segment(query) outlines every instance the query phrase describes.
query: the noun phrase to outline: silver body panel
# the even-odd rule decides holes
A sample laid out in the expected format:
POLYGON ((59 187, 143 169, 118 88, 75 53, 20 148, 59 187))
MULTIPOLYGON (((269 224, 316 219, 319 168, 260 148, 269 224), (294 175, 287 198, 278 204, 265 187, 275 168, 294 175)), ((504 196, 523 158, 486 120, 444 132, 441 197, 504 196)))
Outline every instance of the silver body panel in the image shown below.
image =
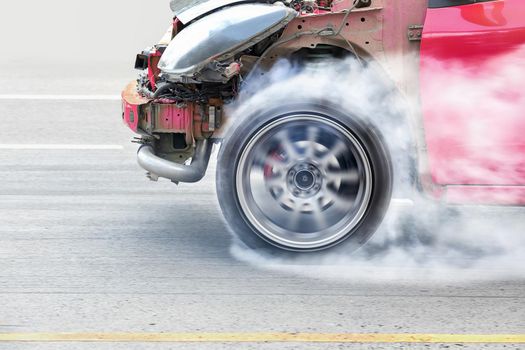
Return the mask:
POLYGON ((261 2, 257 0, 182 0, 171 0, 170 6, 174 14, 183 24, 187 24, 196 19, 212 12, 216 10, 224 7, 242 3, 261 2))
POLYGON ((281 29, 298 14, 293 10, 284 6, 264 4, 242 4, 225 8, 204 17, 194 22, 180 32, 171 42, 161 58, 158 67, 173 80, 177 81, 186 78, 193 78, 202 70, 210 66, 212 62, 221 63, 238 53, 256 44, 281 29))

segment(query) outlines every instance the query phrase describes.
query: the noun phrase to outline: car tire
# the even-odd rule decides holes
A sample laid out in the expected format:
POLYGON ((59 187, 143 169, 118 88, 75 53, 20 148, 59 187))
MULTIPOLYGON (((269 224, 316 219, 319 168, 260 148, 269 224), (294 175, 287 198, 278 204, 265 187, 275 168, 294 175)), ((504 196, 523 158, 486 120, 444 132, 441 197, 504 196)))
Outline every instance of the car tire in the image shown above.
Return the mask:
POLYGON ((389 206, 392 194, 393 176, 391 157, 380 133, 370 120, 347 111, 326 101, 287 103, 267 110, 252 111, 232 121, 224 138, 218 158, 217 175, 217 194, 225 220, 233 234, 250 248, 283 255, 322 252, 337 249, 352 251, 366 243, 378 228, 389 206))

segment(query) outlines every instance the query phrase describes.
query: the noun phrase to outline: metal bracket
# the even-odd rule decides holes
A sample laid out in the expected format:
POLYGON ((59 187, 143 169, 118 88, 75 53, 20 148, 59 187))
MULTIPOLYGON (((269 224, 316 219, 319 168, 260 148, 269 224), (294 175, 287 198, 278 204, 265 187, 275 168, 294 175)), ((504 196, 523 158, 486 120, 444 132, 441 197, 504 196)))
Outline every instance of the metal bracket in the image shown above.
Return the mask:
POLYGON ((210 105, 209 108, 209 116, 208 121, 209 125, 208 130, 211 131, 215 131, 216 123, 216 107, 210 105))
POLYGON ((159 176, 150 172, 148 172, 147 171, 146 176, 150 181, 154 182, 158 182, 159 178, 159 176))
POLYGON ((408 32, 407 33, 409 42, 410 41, 421 41, 422 37, 423 29, 423 25, 410 25, 408 28, 408 32))
POLYGON ((133 137, 133 140, 132 138, 131 143, 139 144, 142 145, 149 144, 153 141, 152 138, 146 137, 133 137))

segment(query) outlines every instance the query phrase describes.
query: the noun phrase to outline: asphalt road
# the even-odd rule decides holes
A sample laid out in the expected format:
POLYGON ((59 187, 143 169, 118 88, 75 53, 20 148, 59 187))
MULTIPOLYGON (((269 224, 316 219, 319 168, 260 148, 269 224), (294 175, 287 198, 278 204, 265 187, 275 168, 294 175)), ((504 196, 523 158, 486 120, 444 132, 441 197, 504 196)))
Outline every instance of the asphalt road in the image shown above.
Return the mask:
MULTIPOLYGON (((11 98, 5 94, 51 94, 49 86, 63 87, 63 83, 35 84, 33 90, 1 91, 0 106, 0 333, 129 332, 234 332, 240 334, 266 332, 332 333, 513 334, 525 334, 525 274, 519 252, 487 275, 486 265, 463 269, 459 278, 452 278, 457 271, 445 268, 438 279, 428 275, 428 266, 404 265, 401 256, 394 267, 383 260, 359 261, 353 267, 351 258, 274 265, 272 261, 232 247, 232 240, 218 210, 214 189, 212 168, 202 184, 176 186, 166 181, 150 183, 135 162, 135 146, 128 142, 132 136, 120 122, 120 102, 112 100, 35 99, 39 96, 11 98), (83 150, 70 145, 97 145, 83 150), (360 266, 373 269, 359 275, 360 266)), ((280 343, 265 342, 244 344, 219 342, 195 343, 9 343, 0 341, 0 349, 332 349, 433 349, 450 348, 473 349, 524 349, 525 344, 364 344, 280 343)), ((78 89, 63 89, 78 94, 114 94, 121 81, 111 81, 95 92, 82 88, 93 85, 84 80, 78 89)), ((518 224, 523 224, 523 210, 509 209, 518 224)))

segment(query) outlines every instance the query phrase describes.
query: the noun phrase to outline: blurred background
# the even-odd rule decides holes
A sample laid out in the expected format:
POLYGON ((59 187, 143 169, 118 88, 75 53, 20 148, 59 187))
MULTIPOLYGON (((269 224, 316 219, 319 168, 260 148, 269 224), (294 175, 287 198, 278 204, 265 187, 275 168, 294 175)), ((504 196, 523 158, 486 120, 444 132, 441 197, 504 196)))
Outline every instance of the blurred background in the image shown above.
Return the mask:
POLYGON ((0 93, 24 93, 77 94, 82 93, 117 94, 126 82, 135 78, 133 70, 135 54, 157 42, 171 23, 172 15, 168 0, 113 0, 109 1, 97 0, 82 1, 76 0, 28 0, 24 1, 9 1, 0 12, 0 28, 2 47, 0 58, 0 93))

